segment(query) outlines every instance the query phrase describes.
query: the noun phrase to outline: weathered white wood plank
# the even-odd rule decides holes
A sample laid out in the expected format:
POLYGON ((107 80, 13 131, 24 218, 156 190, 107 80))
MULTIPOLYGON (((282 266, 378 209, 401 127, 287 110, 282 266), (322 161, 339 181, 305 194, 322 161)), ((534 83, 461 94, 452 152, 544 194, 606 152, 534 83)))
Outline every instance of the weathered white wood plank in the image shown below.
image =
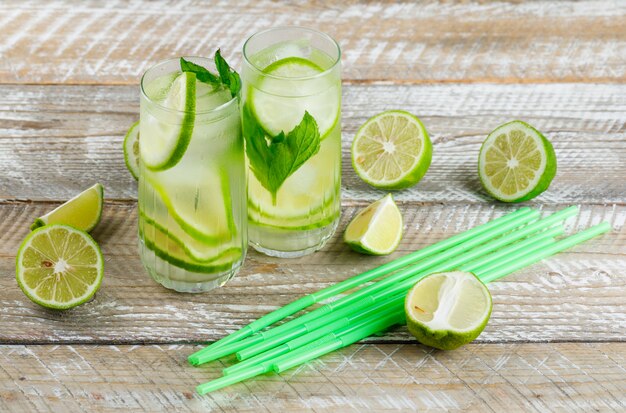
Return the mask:
POLYGON ((0 346, 0 408, 4 411, 62 411, 70 413, 84 411, 247 411, 350 412, 399 410, 406 411, 528 411, 617 412, 626 409, 625 343, 560 343, 552 344, 472 344, 451 352, 439 352, 417 345, 380 344, 376 345, 354 345, 278 375, 271 373, 201 397, 193 391, 196 385, 219 376, 225 363, 217 361, 196 369, 186 364, 185 357, 198 347, 186 345, 148 346, 0 346))
POLYGON ((614 0, 567 2, 536 1, 532 2, 385 2, 340 4, 332 2, 288 2, 252 1, 238 2, 235 8, 231 2, 188 1, 148 1, 126 2, 112 1, 50 2, 40 0, 31 2, 7 1, 0 3, 0 83, 136 83, 144 70, 157 61, 185 54, 209 55, 220 46, 237 67, 240 62, 241 48, 246 38, 259 30, 275 26, 296 25, 313 27, 327 32, 337 39, 343 50, 344 78, 358 81, 393 80, 406 82, 445 81, 543 82, 548 81, 608 81, 623 82, 626 78, 626 4, 614 0))
MULTIPOLYGON (((626 85, 571 84, 493 85, 450 85, 378 86, 353 85, 344 87, 343 126, 343 199, 371 200, 382 196, 382 192, 372 190, 356 176, 350 163, 350 145, 355 132, 368 117, 386 109, 401 108, 417 114, 424 122, 434 142, 433 162, 427 174, 417 186, 397 194, 397 199, 427 202, 482 202, 488 199, 479 182, 476 170, 479 148, 486 135, 498 125, 512 119, 526 120, 544 132, 554 144, 559 162, 558 173, 550 189, 536 201, 550 203, 623 203, 626 192, 626 146, 623 141, 626 130, 626 85)), ((0 192, 0 199, 65 200, 97 181, 105 185, 107 198, 136 199, 136 184, 125 168, 121 146, 126 129, 138 118, 138 92, 136 86, 0 86, 0 192)))
MULTIPOLYGON (((297 298, 381 264, 389 260, 485 222, 515 208, 486 205, 429 205, 407 202, 401 204, 406 226, 404 239, 396 252, 390 257, 367 257, 351 251, 341 240, 341 231, 363 203, 352 203, 345 206, 338 233, 321 252, 300 259, 286 260, 267 257, 251 251, 240 274, 224 287, 205 294, 194 295, 174 293, 161 287, 150 279, 142 268, 136 249, 136 209, 134 204, 106 203, 103 221, 93 234, 101 246, 105 257, 105 279, 94 300, 73 310, 61 313, 45 310, 30 302, 20 291, 14 278, 14 260, 19 244, 27 233, 30 222, 55 204, 17 204, 0 206, 0 343, 71 342, 137 343, 152 342, 164 343, 212 341, 297 298)), ((495 302, 491 320, 479 342, 544 341, 594 341, 623 340, 626 335, 626 270, 623 264, 626 256, 625 239, 626 206, 622 205, 584 205, 579 217, 568 223, 568 231, 580 230, 607 219, 613 226, 615 231, 489 285, 495 302)), ((405 342, 409 337, 404 327, 369 341, 390 340, 405 342)), ((559 206, 544 207, 545 212, 554 212, 559 206)))

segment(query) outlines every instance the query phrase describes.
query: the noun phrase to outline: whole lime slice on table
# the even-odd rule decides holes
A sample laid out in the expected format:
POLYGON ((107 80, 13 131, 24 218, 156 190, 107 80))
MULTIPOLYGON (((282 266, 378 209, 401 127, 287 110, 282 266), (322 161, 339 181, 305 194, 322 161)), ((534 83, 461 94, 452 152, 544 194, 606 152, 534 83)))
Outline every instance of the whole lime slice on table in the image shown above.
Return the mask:
MULTIPOLYGON (((183 72, 175 78, 168 90, 165 98, 161 104, 165 109, 172 109, 167 122, 160 121, 158 116, 150 116, 142 117, 141 130, 142 143, 140 147, 141 160, 150 170, 159 171, 168 169, 176 165, 182 158, 188 146, 193 133, 196 105, 196 74, 189 72, 183 72)), ((159 110, 157 107, 152 110, 159 110)))
POLYGON ((104 190, 101 184, 97 183, 81 193, 50 212, 36 219, 31 226, 31 230, 50 224, 57 223, 70 225, 78 229, 88 232, 92 230, 99 223, 101 219, 103 204, 103 194, 104 190))
POLYGON ((373 203, 358 213, 346 228, 344 235, 344 239, 347 244, 351 246, 355 251, 372 255, 384 255, 389 254, 395 250, 399 244, 402 238, 403 228, 402 216, 391 195, 390 193, 381 199, 373 203))
POLYGON ((137 122, 133 123, 125 136, 123 146, 125 163, 127 168, 135 180, 139 180, 139 171, 140 157, 139 140, 140 136, 139 131, 140 129, 138 120, 137 122))
POLYGON ((486 191, 494 198, 504 202, 520 202, 532 199, 546 190, 549 186, 556 173, 557 167, 556 155, 550 142, 537 130, 523 121, 513 121, 500 126, 488 135, 481 148, 478 163, 480 179, 486 191))
POLYGON ((408 329, 421 343, 432 347, 444 350, 452 350, 472 341, 479 336, 487 324, 492 310, 492 299, 488 289, 474 274, 467 272, 455 271, 449 272, 432 274, 418 281, 408 293, 405 302, 405 310, 408 329))
POLYGON ((54 309, 68 309, 88 301, 100 287, 104 271, 104 260, 99 247, 93 239, 85 232, 67 225, 59 224, 52 224, 37 229, 30 233, 21 244, 16 259, 16 277, 18 284, 27 297, 36 303, 44 307, 54 309))
POLYGON ((355 171, 362 180, 376 188, 390 190, 397 190, 407 188, 417 183, 426 173, 430 165, 432 157, 432 145, 427 132, 420 120, 415 116, 407 112, 398 110, 394 110, 381 113, 369 119, 360 128, 355 136, 351 149, 352 164, 355 171))
POLYGON ((289 57, 275 62, 266 67, 262 72, 268 76, 259 76, 259 86, 251 89, 247 98, 253 114, 263 129, 271 136, 277 136, 282 130, 286 133, 299 124, 306 110, 314 117, 319 129, 321 141, 325 138, 338 122, 340 111, 341 95, 338 81, 330 76, 314 77, 325 70, 310 60, 298 57, 289 57))

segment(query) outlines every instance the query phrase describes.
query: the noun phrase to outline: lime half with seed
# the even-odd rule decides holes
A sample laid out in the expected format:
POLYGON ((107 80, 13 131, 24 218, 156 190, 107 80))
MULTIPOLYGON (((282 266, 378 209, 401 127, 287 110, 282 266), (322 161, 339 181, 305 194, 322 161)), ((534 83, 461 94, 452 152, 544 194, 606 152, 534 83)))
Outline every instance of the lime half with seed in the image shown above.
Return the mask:
POLYGON ((127 168, 135 180, 139 180, 139 165, 140 161, 139 138, 139 120, 131 126, 126 135, 124 141, 123 146, 125 163, 127 168))
POLYGON ((101 184, 97 183, 47 214, 37 218, 31 226, 31 230, 50 224, 56 223, 69 225, 84 231, 89 232, 100 222, 103 208, 103 197, 104 189, 101 184))
POLYGON ((391 195, 390 193, 381 199, 373 203, 358 213, 346 228, 344 235, 345 242, 358 252, 373 255, 386 255, 392 253, 397 247, 402 239, 403 229, 402 217, 400 212, 391 195))
POLYGON ((453 350, 476 339, 487 325, 492 309, 492 299, 488 289, 474 274, 467 272, 455 271, 449 272, 432 274, 418 281, 408 293, 405 302, 405 310, 408 329, 421 343, 432 347, 444 350, 453 350))
POLYGON ((556 173, 557 167, 556 155, 550 142, 537 130, 523 121, 513 121, 500 126, 488 135, 481 148, 478 162, 480 179, 487 192, 494 198, 504 202, 520 202, 532 199, 546 190, 549 186, 556 173))
POLYGON ((394 110, 384 112, 373 117, 366 121, 357 132, 352 145, 351 155, 353 168, 360 178, 370 185, 376 188, 390 190, 397 190, 407 188, 417 183, 426 173, 430 165, 432 157, 432 145, 427 132, 421 121, 415 116, 405 111, 394 110))
POLYGON ((104 274, 104 261, 100 249, 94 240, 85 232, 67 225, 57 224, 51 224, 37 229, 29 234, 20 246, 16 260, 16 277, 18 284, 27 297, 36 303, 44 307, 54 309, 68 309, 79 305, 89 300, 99 288, 104 274))

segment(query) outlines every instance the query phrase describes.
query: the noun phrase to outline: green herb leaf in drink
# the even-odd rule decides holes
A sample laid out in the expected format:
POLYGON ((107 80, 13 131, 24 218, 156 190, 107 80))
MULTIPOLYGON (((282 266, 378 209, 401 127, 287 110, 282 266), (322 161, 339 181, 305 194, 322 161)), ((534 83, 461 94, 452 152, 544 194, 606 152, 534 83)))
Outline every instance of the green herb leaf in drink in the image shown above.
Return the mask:
POLYGON ((180 60, 181 71, 194 73, 199 81, 216 86, 224 85, 231 93, 231 96, 234 97, 238 94, 241 88, 241 82, 239 74, 229 66, 225 59, 221 55, 220 48, 215 53, 214 58, 216 67, 219 75, 214 74, 202 66, 196 64, 181 57, 180 60))
POLYGON ((266 133, 253 116, 247 104, 243 111, 243 126, 246 143, 246 152, 253 172, 258 180, 272 195, 275 203, 277 192, 286 179, 299 169, 305 162, 320 150, 320 136, 318 127, 314 118, 306 111, 302 120, 296 127, 286 134, 282 131, 274 137, 266 138, 266 133))

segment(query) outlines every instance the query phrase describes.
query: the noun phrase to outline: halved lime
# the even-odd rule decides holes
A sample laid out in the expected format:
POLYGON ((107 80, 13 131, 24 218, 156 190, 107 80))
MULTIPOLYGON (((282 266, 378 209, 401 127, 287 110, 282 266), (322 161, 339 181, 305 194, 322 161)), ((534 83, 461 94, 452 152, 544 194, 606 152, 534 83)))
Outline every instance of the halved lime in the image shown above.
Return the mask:
POLYGON ((29 234, 22 243, 19 249, 16 260, 16 278, 19 286, 28 298, 34 302, 44 307, 54 309, 68 309, 81 304, 89 300, 99 288, 103 277, 104 267, 102 254, 98 245, 87 233, 67 225, 57 224, 52 224, 37 229, 29 234))
POLYGON ((136 181, 139 179, 139 166, 140 160, 139 137, 140 137, 139 130, 139 120, 138 122, 133 123, 125 136, 123 146, 125 163, 127 168, 136 181))
POLYGON ((424 175, 430 166, 432 155, 432 145, 428 134, 421 121, 415 116, 407 112, 398 110, 393 110, 381 113, 369 119, 358 130, 353 142, 351 152, 352 164, 355 171, 364 181, 375 188, 391 190, 404 189, 417 183, 424 175))
POLYGON ((474 274, 467 272, 455 271, 449 272, 432 274, 418 281, 408 293, 405 302, 405 310, 408 328, 412 335, 423 344, 443 350, 452 350, 470 342, 479 336, 487 324, 492 310, 492 299, 488 289, 474 274))
POLYGON ((287 133, 300 123, 305 112, 307 111, 316 119, 322 141, 338 122, 340 112, 341 96, 339 80, 329 76, 321 76, 315 79, 309 79, 323 72, 322 68, 312 61, 298 57, 289 57, 277 61, 266 67, 263 72, 270 76, 260 77, 256 86, 250 89, 248 99, 254 115, 259 123, 270 136, 276 136, 282 131, 287 133))
POLYGON ((103 194, 104 190, 101 184, 97 183, 81 193, 45 215, 36 219, 31 226, 31 230, 50 224, 65 224, 87 232, 91 231, 100 222, 102 213, 103 203, 103 194))
POLYGON ((546 190, 549 186, 556 173, 557 165, 555 152, 550 142, 537 130, 528 124, 521 121, 513 121, 500 126, 488 135, 481 148, 478 161, 479 177, 486 191, 493 197, 504 202, 520 202, 532 199, 546 190))
POLYGON ((158 257, 178 267, 186 269, 193 272, 208 273, 218 272, 227 270, 231 268, 235 262, 241 258, 242 252, 241 248, 235 247, 228 248, 224 250, 212 260, 205 262, 197 261, 188 256, 183 246, 180 241, 171 237, 165 232, 158 227, 145 222, 140 228, 140 234, 143 238, 146 247, 153 251, 158 257))
POLYGON ((384 197, 368 206, 357 214, 349 224, 346 229, 344 235, 345 242, 358 252, 374 255, 385 255, 389 254, 395 250, 401 241, 403 232, 403 227, 402 216, 390 193, 384 197))
POLYGON ((182 72, 172 83, 162 104, 166 108, 172 110, 167 121, 162 121, 160 116, 142 116, 140 131, 143 143, 140 147, 141 159, 150 170, 160 171, 168 169, 176 165, 182 158, 189 144, 193 131, 195 118, 196 100, 196 77, 194 73, 188 72, 182 72))

